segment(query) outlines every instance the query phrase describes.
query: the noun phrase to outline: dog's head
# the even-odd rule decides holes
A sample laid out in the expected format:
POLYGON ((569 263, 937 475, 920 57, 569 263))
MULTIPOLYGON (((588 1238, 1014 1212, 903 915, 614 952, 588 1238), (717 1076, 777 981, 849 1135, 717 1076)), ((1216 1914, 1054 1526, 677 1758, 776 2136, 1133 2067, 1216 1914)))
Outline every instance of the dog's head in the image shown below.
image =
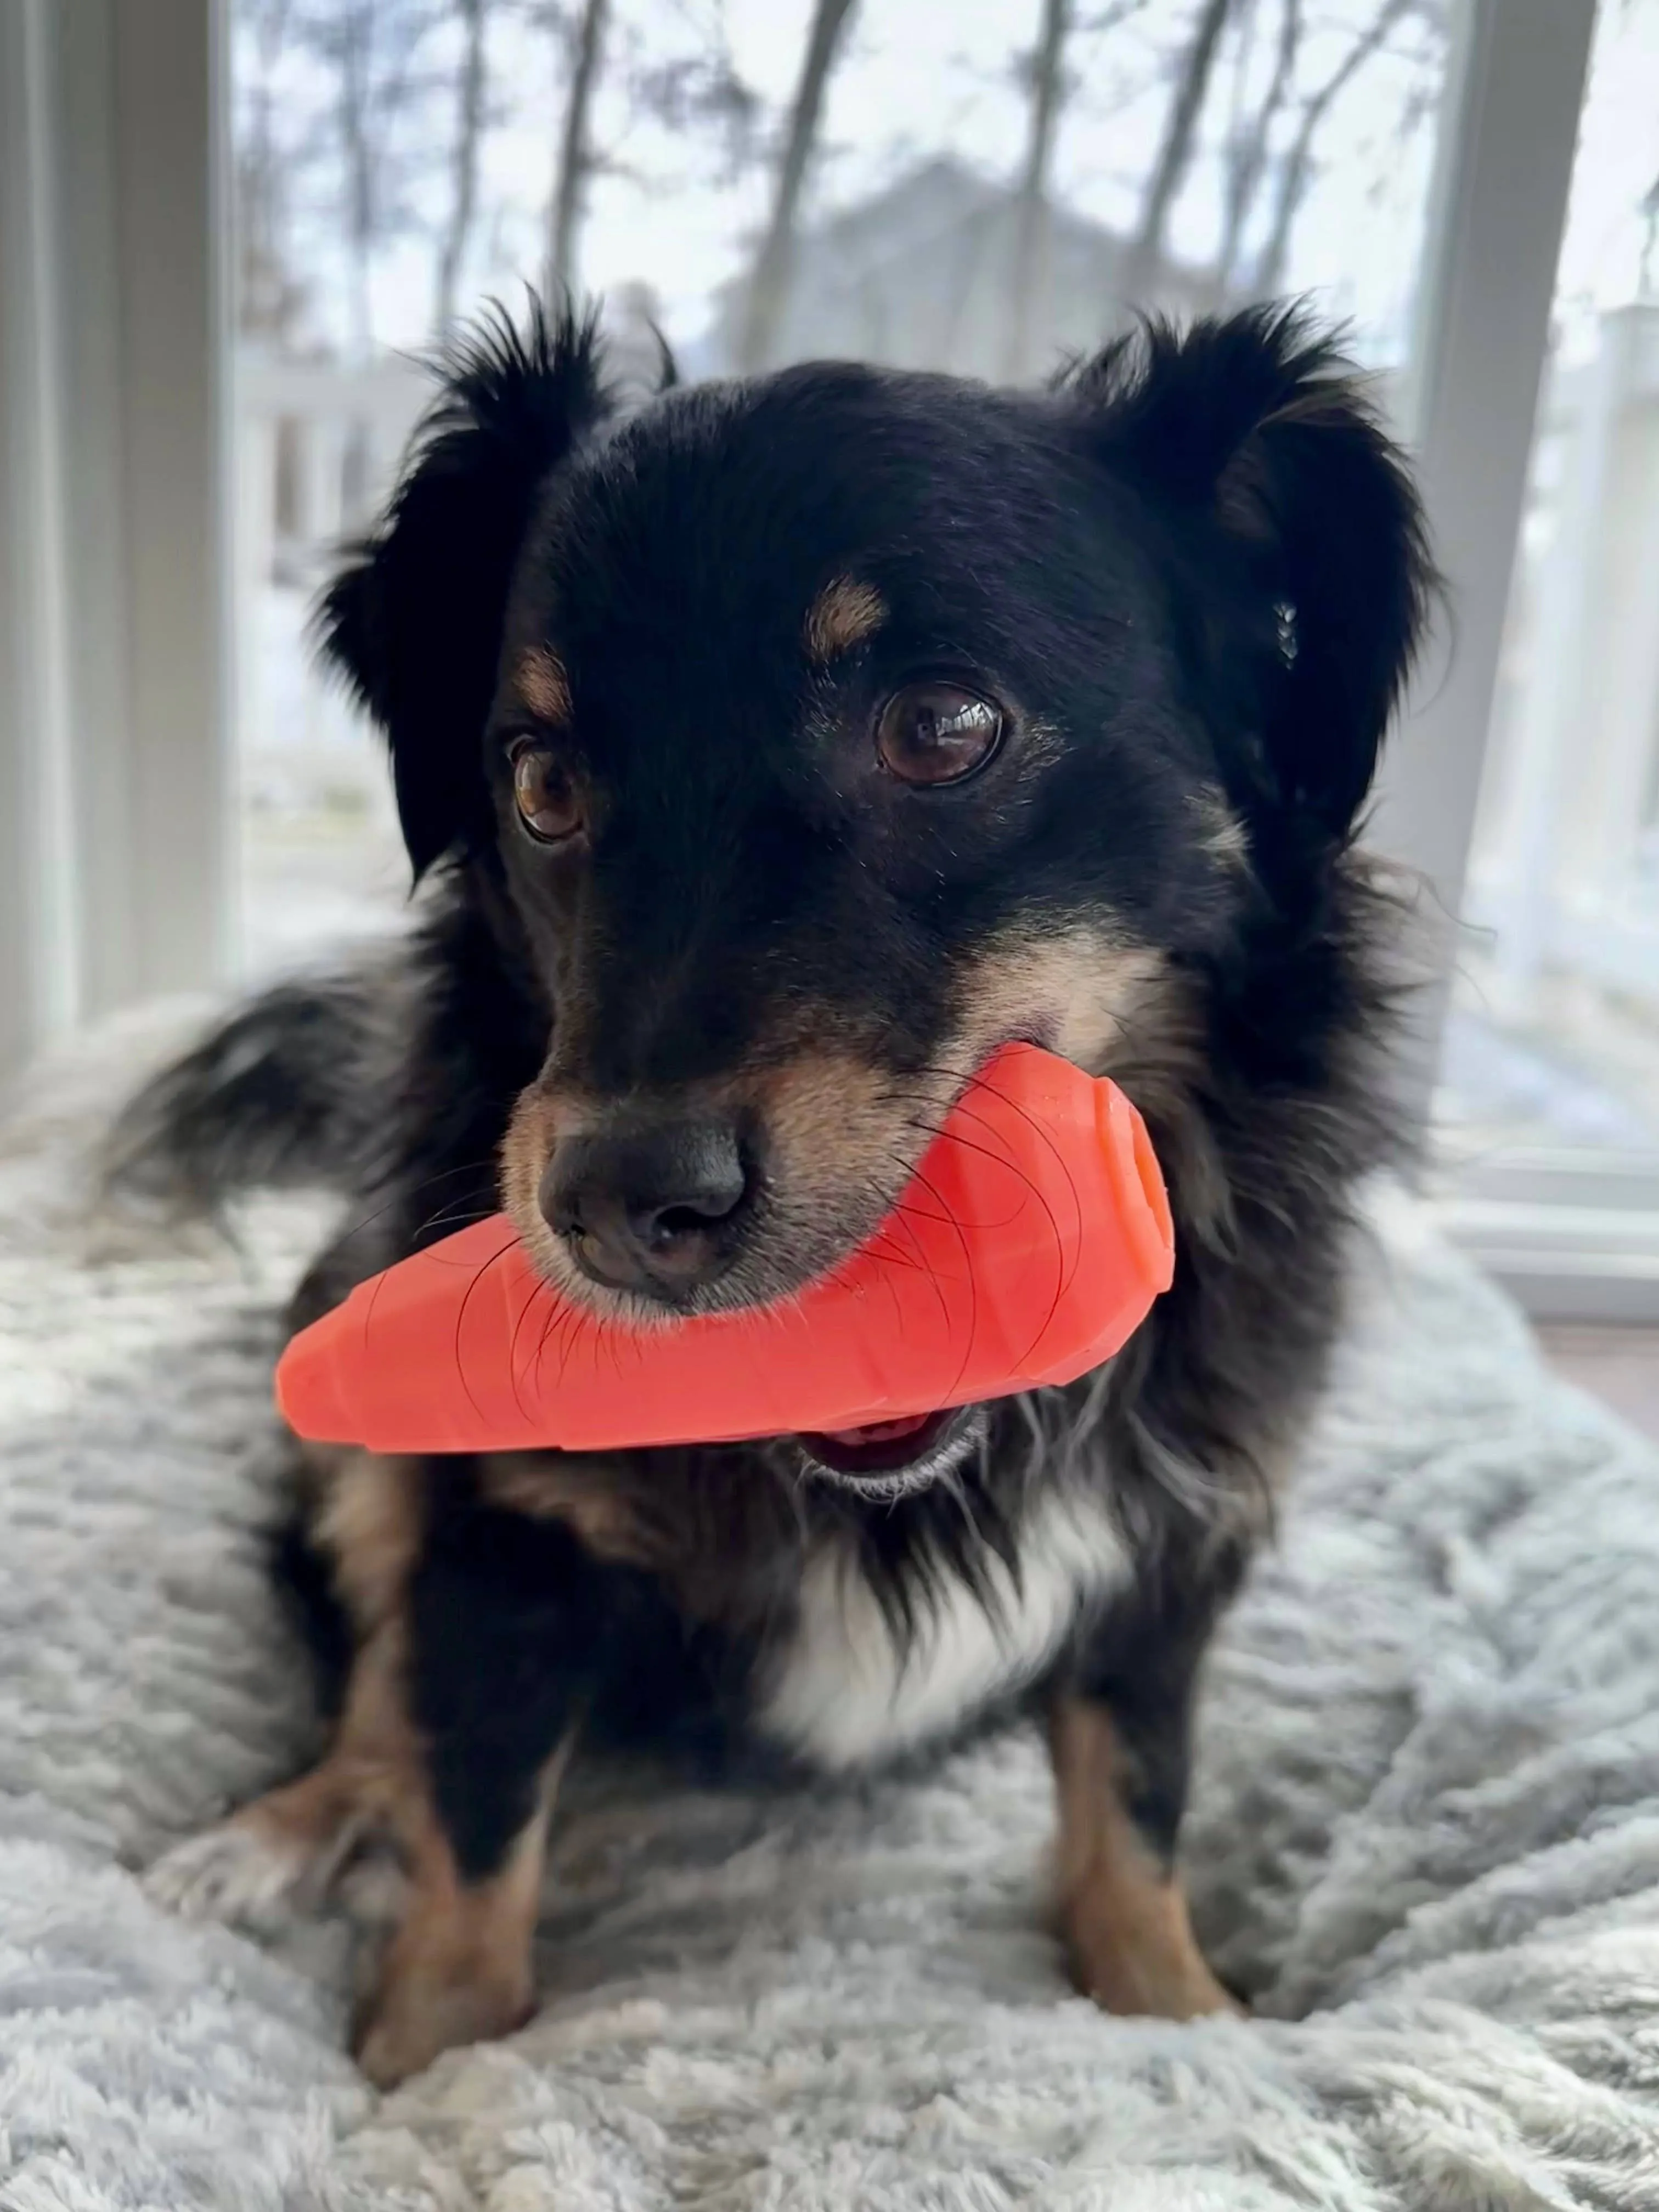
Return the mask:
POLYGON ((1340 359, 1293 314, 1261 312, 1115 347, 1040 395, 836 364, 665 394, 628 417, 612 410, 592 331, 568 320, 489 333, 460 360, 384 521, 329 594, 327 641, 388 732, 403 824, 416 872, 457 858, 499 897, 549 1020, 545 1067, 519 1102, 503 1158, 505 1199, 549 1275, 602 1310, 700 1310, 777 1297, 827 1267, 875 1228, 973 1068, 1001 1041, 1030 1038, 1097 1071, 1132 1065, 1149 1035, 1206 1019, 1195 980, 1230 957, 1246 910, 1309 896, 1347 841, 1419 628, 1427 574, 1417 507, 1400 464, 1340 359))

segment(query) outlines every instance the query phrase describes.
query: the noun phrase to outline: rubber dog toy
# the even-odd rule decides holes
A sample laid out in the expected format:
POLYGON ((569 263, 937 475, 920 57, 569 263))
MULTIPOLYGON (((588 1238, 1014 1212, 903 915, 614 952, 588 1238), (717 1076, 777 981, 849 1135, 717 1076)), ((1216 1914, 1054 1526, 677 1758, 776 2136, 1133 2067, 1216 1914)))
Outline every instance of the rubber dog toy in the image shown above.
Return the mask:
POLYGON ((293 1338, 276 1370, 277 1404, 301 1437, 394 1454, 553 1447, 573 1449, 720 1442, 791 1433, 902 1432, 902 1425, 945 1409, 1076 1378, 1112 1356, 1138 1328, 1173 1275, 1173 1231, 1161 1174, 1139 1113, 1117 1087, 1030 1045, 1001 1048, 969 1085, 878 1231, 833 1271, 777 1304, 635 1325, 595 1315, 547 1283, 502 1214, 471 1225, 362 1283, 342 1304, 293 1338))

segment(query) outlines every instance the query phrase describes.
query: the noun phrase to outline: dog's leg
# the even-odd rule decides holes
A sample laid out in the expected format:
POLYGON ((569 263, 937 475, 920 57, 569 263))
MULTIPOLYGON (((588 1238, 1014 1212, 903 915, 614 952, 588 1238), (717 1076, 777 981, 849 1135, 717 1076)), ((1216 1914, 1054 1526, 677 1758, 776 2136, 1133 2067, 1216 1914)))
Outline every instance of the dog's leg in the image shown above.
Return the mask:
POLYGON ((547 1832, 556 1784, 574 1739, 568 1735, 537 1779, 532 1815, 490 1857, 487 1870, 464 1869, 430 1796, 417 1790, 406 1802, 403 1835, 411 1879, 401 1921, 383 1957, 374 1991, 359 2020, 355 2043, 359 2064, 375 2085, 388 2089, 427 2066, 447 2048, 507 2034, 525 2023, 533 2010, 532 1942, 543 1882, 547 1832))
POLYGON ((634 1572, 598 1562, 564 1525, 497 1509, 479 1492, 472 1470, 459 1468, 434 1477, 426 1543, 410 1578, 406 1613, 409 1723, 419 1754, 399 1826, 412 1880, 404 1916, 384 1959, 379 1986, 362 2020, 356 2049, 365 2072, 383 2086, 400 2081, 453 2045, 509 2032, 528 2015, 532 1998, 532 1948, 553 1796, 592 1689, 617 1646, 618 1591, 634 1572))
POLYGON ((567 1526, 489 1504, 471 1462, 416 1462, 349 1454, 321 1467, 313 1530, 357 1641, 335 1744, 319 1766, 167 1855, 149 1874, 152 1893, 185 1912, 232 1917, 295 1892, 318 1897, 361 1838, 374 1834, 395 1845, 407 1877, 400 1922, 386 1950, 356 2039, 363 2068, 382 2086, 401 2080, 453 2045, 507 2032, 526 2017, 532 2000, 532 1945, 553 1796, 587 1696, 607 1665, 627 1662, 629 1600, 646 1582, 637 1570, 594 1558, 567 1526))
POLYGON ((395 1622, 377 1629, 354 1662, 344 1708, 332 1747, 322 1762, 301 1778, 264 1794, 224 1821, 167 1851, 148 1872, 144 1884, 152 1898, 187 1917, 234 1919, 250 1917, 291 1899, 310 1905, 321 1899, 356 1845, 372 1831, 392 1831, 409 1756, 399 1681, 402 1638, 395 1622))
POLYGON ((1187 1793, 1192 1688, 1218 1601, 1184 1602, 1144 1617, 1133 1599, 1093 1632, 1053 1697, 1049 1729, 1059 1810, 1058 1866, 1061 1926, 1078 1986, 1109 2012, 1182 2019, 1237 2007, 1209 1971, 1194 1936, 1174 1856, 1187 1793))
POLYGON ((1079 1988, 1110 2012, 1180 2019, 1229 2008, 1232 2002, 1206 1966, 1190 1928, 1184 1891, 1170 1860, 1143 1829, 1129 1808, 1133 1795, 1121 1738, 1108 1708, 1068 1693, 1056 1700, 1050 1719, 1060 1813, 1059 1871, 1061 1927, 1079 1988))
POLYGON ((372 1828, 387 1828, 406 1793, 402 1780, 410 1757, 401 1681, 405 1654, 402 1613, 405 1586, 422 1540, 425 1517, 425 1472, 419 1462, 355 1452, 309 1454, 308 1474, 316 1495, 308 1539, 325 1559, 336 1596, 349 1623, 356 1649, 335 1739, 327 1757, 310 1772, 259 1797, 225 1821, 168 1851, 148 1872, 145 1886, 158 1901, 190 1917, 231 1919, 255 1915, 292 1897, 318 1901, 358 1842, 372 1828))
POLYGON ((143 1877, 146 1892, 157 1904, 189 1919, 258 1920, 261 1914, 295 1899, 307 1902, 323 1894, 362 1832, 338 1793, 333 1762, 328 1759, 304 1777, 252 1802, 228 1819, 173 1846, 149 1867, 143 1877))

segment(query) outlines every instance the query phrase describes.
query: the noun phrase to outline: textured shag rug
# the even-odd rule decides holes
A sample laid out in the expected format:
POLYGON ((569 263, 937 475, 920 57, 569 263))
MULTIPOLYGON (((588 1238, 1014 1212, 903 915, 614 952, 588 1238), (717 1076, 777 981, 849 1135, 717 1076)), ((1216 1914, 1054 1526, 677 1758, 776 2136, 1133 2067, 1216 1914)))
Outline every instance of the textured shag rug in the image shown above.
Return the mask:
POLYGON ((1256 2016, 1182 2027, 1109 2021, 1069 1995, 1043 1918, 1049 1787, 1038 1746, 1018 1735, 957 1757, 933 1778, 823 1798, 659 1796, 621 1778, 565 1823, 546 1907, 540 2017, 508 2045, 454 2054, 383 2102, 340 2056, 350 1974, 344 1924, 280 1923, 264 1940, 175 1924, 144 1899, 132 1870, 308 1748, 301 1680, 258 1573, 274 1305, 314 1227, 292 1206, 251 1214, 239 1247, 88 1224, 76 1211, 73 1158, 134 1048, 116 1038, 59 1073, 0 1139, 0 2203, 8 2211, 635 2212, 635 2208, 1100 2208, 1100 2212, 1520 2212, 1520 2208, 1659 2208, 1659 1457, 1539 1366, 1519 1318, 1396 1200, 1380 1201, 1349 1352, 1287 1515, 1281 1551, 1259 1571, 1211 1671, 1189 1863, 1201 1924, 1221 1970, 1252 1991, 1256 2016))

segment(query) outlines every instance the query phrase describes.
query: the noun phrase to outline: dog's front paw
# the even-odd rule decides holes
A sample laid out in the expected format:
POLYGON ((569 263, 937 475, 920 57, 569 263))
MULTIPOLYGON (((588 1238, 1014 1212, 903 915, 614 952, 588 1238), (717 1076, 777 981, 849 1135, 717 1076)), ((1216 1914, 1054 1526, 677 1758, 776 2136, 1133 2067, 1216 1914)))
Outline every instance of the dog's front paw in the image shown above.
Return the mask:
POLYGON ((153 1863, 143 1879, 147 1895, 163 1907, 189 1920, 234 1922, 259 1919, 295 1896, 313 1871, 314 1855, 296 1838, 275 1834, 239 1816, 175 1845, 153 1863))
POLYGON ((1184 2021, 1217 2014, 1243 2014, 1247 2008, 1215 1978, 1194 1941, 1178 1886, 1171 1882, 1157 1899, 1157 1906, 1134 1914, 1122 1911, 1121 1899, 1103 1900, 1085 1893, 1068 1899, 1063 1910, 1065 1939, 1074 1980, 1079 1990, 1111 2014, 1184 2021))
POLYGON ((322 1899, 362 1844, 375 1832, 370 1808, 337 1761, 331 1760, 247 1804, 232 1818, 169 1850, 150 1868, 143 1886, 154 1900, 190 1919, 256 1922, 283 1905, 297 1902, 309 1907, 322 1899))
POLYGON ((387 2091, 423 2069, 447 2049, 506 2036, 526 2025, 535 2009, 529 1972, 483 1972, 465 1966, 434 1969, 433 1963, 401 1958, 395 1941, 377 1992, 360 2020, 353 2045, 357 2063, 371 2083, 387 2091))

